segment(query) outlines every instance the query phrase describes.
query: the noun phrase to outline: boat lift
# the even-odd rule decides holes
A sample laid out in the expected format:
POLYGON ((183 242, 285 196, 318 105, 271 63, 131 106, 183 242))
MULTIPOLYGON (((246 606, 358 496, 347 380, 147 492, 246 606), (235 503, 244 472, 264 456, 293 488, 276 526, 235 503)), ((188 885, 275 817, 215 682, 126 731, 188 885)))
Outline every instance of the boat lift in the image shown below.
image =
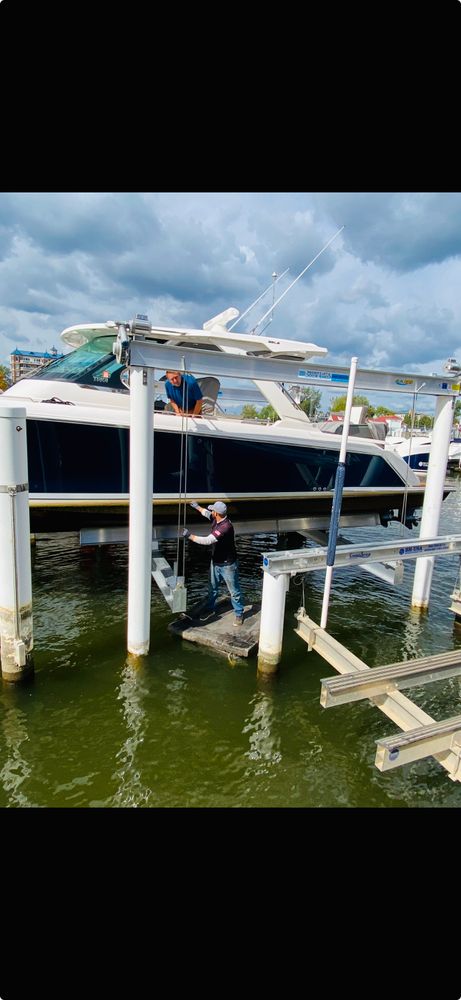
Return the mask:
MULTIPOLYGON (((150 634, 151 559, 152 533, 151 515, 154 441, 152 418, 153 406, 153 381, 155 368, 192 372, 196 375, 211 375, 268 382, 285 382, 343 389, 348 388, 349 369, 311 362, 306 350, 312 346, 311 355, 324 352, 312 345, 272 338, 230 334, 227 326, 239 313, 231 308, 204 324, 203 330, 152 327, 146 315, 139 315, 130 323, 112 324, 118 330, 113 352, 119 362, 125 362, 130 369, 131 418, 130 427, 130 512, 129 547, 128 651, 136 655, 145 655, 149 652, 150 634)), ((460 388, 455 375, 412 375, 356 368, 355 390, 362 389, 436 395, 436 413, 420 533, 420 538, 433 538, 437 533, 443 493, 454 402, 460 388)), ((413 602, 415 606, 427 607, 433 566, 433 556, 420 558, 415 575, 413 602)), ((171 591, 172 578, 163 576, 163 592, 174 601, 171 591)))

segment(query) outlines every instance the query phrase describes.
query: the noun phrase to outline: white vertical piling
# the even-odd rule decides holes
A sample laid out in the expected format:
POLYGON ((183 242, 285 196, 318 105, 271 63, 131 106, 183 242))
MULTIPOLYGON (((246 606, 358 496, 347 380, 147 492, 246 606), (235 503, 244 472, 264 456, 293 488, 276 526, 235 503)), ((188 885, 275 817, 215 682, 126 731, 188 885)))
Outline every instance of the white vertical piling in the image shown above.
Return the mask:
POLYGON ((145 655, 149 652, 150 636, 152 549, 152 509, 154 436, 153 431, 153 395, 154 369, 135 366, 130 368, 130 486, 129 543, 128 615, 127 650, 137 656, 145 655))
POLYGON ((258 659, 258 673, 269 675, 275 673, 282 655, 283 634, 286 594, 289 588, 290 574, 281 574, 273 577, 269 572, 264 572, 261 611, 258 659))
POLYGON ((1 671, 3 679, 15 682, 21 680, 33 670, 32 650, 33 646, 32 591, 27 453, 26 422, 26 408, 1 405, 0 410, 0 647, 1 671))
MULTIPOLYGON (((454 398, 438 396, 436 402, 436 409, 431 444, 419 538, 423 539, 436 537, 438 533, 444 486, 446 475, 449 447, 453 416, 454 398)), ((428 608, 434 562, 434 557, 417 558, 412 596, 412 607, 423 609, 428 608)))

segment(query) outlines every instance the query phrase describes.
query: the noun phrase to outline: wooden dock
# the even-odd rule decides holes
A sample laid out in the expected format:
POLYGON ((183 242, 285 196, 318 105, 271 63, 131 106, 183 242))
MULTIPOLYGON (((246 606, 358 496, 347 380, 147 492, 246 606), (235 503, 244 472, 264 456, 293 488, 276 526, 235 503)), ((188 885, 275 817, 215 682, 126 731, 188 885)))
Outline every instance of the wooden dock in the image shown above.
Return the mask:
POLYGON ((243 625, 235 627, 233 623, 235 615, 229 598, 225 596, 218 599, 216 610, 207 621, 200 621, 199 615, 203 612, 203 602, 192 607, 188 613, 183 613, 173 622, 167 626, 171 633, 189 641, 208 647, 219 653, 236 657, 248 657, 256 651, 259 637, 261 604, 245 605, 245 609, 243 625))

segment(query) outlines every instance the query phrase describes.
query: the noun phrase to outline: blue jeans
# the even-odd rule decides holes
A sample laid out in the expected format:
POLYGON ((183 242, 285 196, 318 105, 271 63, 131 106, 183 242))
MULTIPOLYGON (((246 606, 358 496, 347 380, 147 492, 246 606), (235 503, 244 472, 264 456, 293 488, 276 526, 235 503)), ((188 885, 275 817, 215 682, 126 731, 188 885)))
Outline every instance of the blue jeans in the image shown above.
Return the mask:
POLYGON ((237 616, 242 616, 244 612, 244 605, 240 588, 238 569, 238 562, 226 565, 216 565, 211 561, 207 606, 210 610, 214 610, 218 594, 218 588, 221 580, 225 583, 229 592, 234 611, 237 616))

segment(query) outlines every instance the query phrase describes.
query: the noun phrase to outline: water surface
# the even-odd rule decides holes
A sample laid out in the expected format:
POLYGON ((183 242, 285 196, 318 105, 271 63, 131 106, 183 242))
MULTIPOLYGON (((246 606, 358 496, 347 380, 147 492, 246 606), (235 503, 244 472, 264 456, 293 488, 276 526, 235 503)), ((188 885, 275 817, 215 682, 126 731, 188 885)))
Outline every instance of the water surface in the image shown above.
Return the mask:
MULTIPOLYGON (((321 678, 334 675, 334 670, 294 634, 296 610, 304 600, 308 615, 319 622, 325 572, 318 571, 292 581, 286 607, 283 659, 278 675, 270 680, 256 678, 256 658, 234 662, 171 636, 167 629, 172 614, 154 585, 152 594, 151 655, 135 662, 126 654, 128 547, 124 545, 80 549, 77 535, 41 536, 33 552, 35 678, 29 685, 2 685, 0 692, 0 807, 102 807, 135 806, 174 807, 461 807, 461 788, 433 758, 383 774, 374 767, 376 739, 396 731, 394 724, 367 701, 325 710, 319 704, 321 678)), ((356 568, 334 572, 328 630, 370 666, 461 648, 461 631, 448 607, 458 573, 458 556, 436 559, 429 613, 421 615, 410 608, 414 562, 406 562, 403 585, 395 589, 356 568)), ((404 691, 437 721, 461 713, 461 682, 458 678, 404 691)), ((246 602, 260 598, 262 582, 261 553, 277 547, 274 534, 238 539, 242 581, 246 602)), ((188 596, 191 603, 205 593, 208 554, 189 544, 186 565, 188 596)), ((461 492, 458 484, 444 504, 440 533, 458 533, 461 525, 461 492)), ((347 531, 352 542, 412 536, 396 524, 384 529, 347 531)), ((172 562, 177 548, 173 542, 163 544, 162 553, 172 562)))

